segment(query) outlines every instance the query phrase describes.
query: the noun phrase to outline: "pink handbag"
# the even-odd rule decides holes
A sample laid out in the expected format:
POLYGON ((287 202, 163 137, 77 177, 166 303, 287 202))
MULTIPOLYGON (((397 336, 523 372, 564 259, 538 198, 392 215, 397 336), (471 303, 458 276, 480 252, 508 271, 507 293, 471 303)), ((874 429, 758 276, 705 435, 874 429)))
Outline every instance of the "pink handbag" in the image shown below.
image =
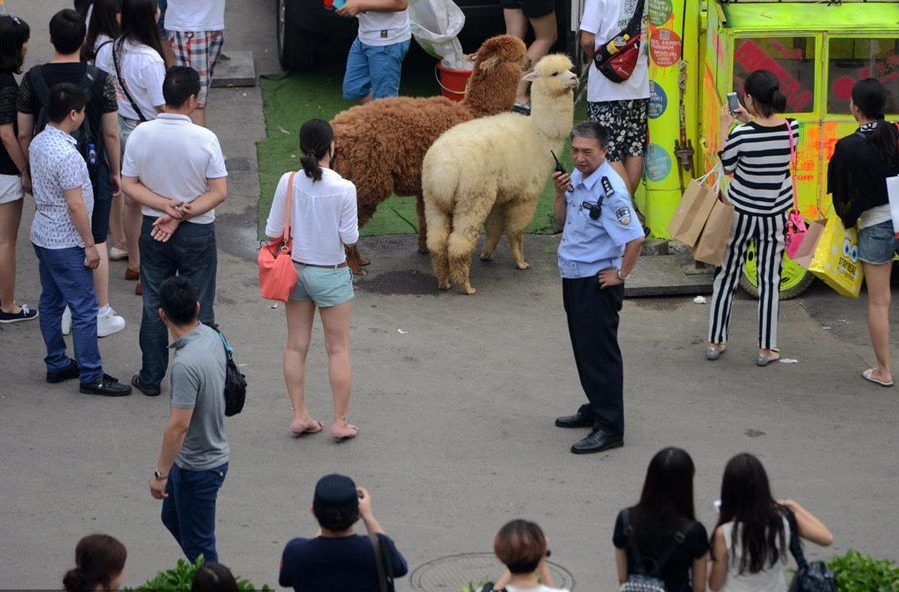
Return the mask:
POLYGON ((285 218, 283 236, 261 246, 257 259, 259 271, 259 283, 260 293, 263 298, 277 301, 286 302, 298 279, 297 272, 291 257, 290 218, 294 184, 296 172, 292 172, 289 178, 285 208, 285 218))
POLYGON ((784 119, 787 127, 791 153, 790 164, 791 171, 790 176, 792 185, 793 203, 793 207, 788 216, 787 225, 785 231, 785 246, 787 254, 790 258, 793 258, 807 234, 807 226, 802 215, 799 210, 797 190, 795 181, 796 165, 796 155, 792 129, 789 120, 784 119))

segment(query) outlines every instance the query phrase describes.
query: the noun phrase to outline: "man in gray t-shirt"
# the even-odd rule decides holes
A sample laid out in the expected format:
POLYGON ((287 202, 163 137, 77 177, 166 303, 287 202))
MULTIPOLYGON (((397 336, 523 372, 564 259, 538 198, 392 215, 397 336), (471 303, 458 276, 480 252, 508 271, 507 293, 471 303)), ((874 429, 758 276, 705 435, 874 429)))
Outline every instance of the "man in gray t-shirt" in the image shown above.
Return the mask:
POLYGON ((189 280, 179 275, 167 279, 160 286, 160 315, 172 336, 174 355, 171 371, 171 413, 164 435, 160 453, 150 485, 151 496, 163 500, 161 520, 178 542, 187 558, 193 563, 201 553, 208 562, 218 560, 215 544, 215 506, 217 493, 223 482, 228 469, 229 447, 224 429, 226 362, 224 346, 218 333, 198 320, 199 307, 196 290, 189 280))

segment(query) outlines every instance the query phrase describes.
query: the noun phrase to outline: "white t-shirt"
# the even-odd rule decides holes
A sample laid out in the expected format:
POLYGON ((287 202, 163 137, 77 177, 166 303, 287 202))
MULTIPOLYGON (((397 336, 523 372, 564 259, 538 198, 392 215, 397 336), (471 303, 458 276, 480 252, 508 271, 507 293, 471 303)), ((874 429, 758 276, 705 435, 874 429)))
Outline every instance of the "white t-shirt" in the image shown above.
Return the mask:
POLYGON ((403 42, 411 39, 411 33, 408 9, 396 12, 363 12, 358 15, 358 37, 361 42, 370 46, 383 46, 403 42))
MULTIPOLYGON (((122 176, 137 177, 140 182, 158 195, 183 202, 190 202, 208 191, 207 179, 213 179, 227 177, 227 171, 218 139, 214 133, 203 127, 193 124, 188 116, 163 113, 155 120, 137 126, 129 138, 123 159, 122 176)), ((205 225, 215 221, 214 209, 187 221, 205 225)), ((142 205, 142 213, 147 216, 158 217, 163 213, 142 205)))
MULTIPOLYGON (((358 228, 356 188, 353 183, 343 178, 335 171, 325 168, 321 180, 313 182, 301 169, 295 177, 291 206, 291 235, 293 239, 292 257, 295 261, 317 265, 337 265, 345 261, 344 245, 356 244, 359 236, 358 228)), ((279 181, 266 224, 266 235, 270 237, 282 236, 284 229, 284 219, 290 173, 285 173, 279 181)))
MULTIPOLYGON (((640 52, 634 72, 629 79, 621 83, 615 83, 607 78, 591 63, 588 78, 587 101, 592 102, 617 101, 649 98, 648 43, 645 21, 649 9, 647 0, 644 10, 644 37, 641 43, 640 52)), ((595 48, 599 48, 610 41, 627 26, 637 6, 637 0, 586 0, 579 30, 595 34, 595 48)))
MULTIPOLYGON (((121 73, 129 92, 146 120, 156 119, 158 113, 155 107, 165 105, 162 88, 165 75, 165 65, 161 56, 149 46, 138 44, 126 39, 119 54, 119 63, 121 73)), ((102 47, 97 53, 95 65, 111 75, 115 85, 120 115, 128 119, 139 120, 140 118, 122 89, 121 83, 117 75, 113 54, 114 42, 102 47)))
MULTIPOLYGON (((783 549, 782 559, 773 566, 756 573, 749 573, 739 574, 738 569, 741 557, 741 551, 738 544, 736 550, 733 538, 733 521, 721 526, 729 556, 729 560, 723 592, 787 592, 785 569, 787 562, 788 549, 783 549)), ((790 529, 787 519, 783 518, 785 545, 789 546, 790 534, 790 529)))
POLYGON ((168 0, 165 16, 165 30, 184 32, 219 31, 224 29, 225 0, 168 0))

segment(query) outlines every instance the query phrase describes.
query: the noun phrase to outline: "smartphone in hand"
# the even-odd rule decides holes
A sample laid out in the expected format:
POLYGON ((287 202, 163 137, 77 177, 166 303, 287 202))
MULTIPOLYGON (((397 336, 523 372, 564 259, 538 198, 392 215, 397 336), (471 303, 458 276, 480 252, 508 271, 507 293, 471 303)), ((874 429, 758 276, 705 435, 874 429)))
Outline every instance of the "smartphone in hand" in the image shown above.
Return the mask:
POLYGON ((726 98, 728 104, 728 108, 731 114, 734 114, 741 106, 739 98, 736 92, 727 93, 726 98))

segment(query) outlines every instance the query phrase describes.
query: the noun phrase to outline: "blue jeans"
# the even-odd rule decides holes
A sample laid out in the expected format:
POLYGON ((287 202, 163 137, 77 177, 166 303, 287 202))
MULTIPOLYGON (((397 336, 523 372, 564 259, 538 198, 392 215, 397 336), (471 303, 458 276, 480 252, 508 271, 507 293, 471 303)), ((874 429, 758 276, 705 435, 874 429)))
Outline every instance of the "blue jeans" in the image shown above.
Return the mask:
POLYGON ((410 41, 406 41, 384 46, 374 46, 363 44, 358 37, 354 40, 348 55, 343 87, 343 98, 349 100, 359 100, 371 94, 373 99, 397 97, 399 93, 402 65, 403 60, 410 47, 410 41))
POLYGON ((228 462, 218 467, 204 471, 191 471, 183 469, 174 464, 171 469, 165 491, 167 495, 162 504, 161 519, 164 525, 172 534, 188 559, 192 564, 201 553, 207 562, 218 562, 218 557, 215 545, 215 510, 217 494, 224 481, 228 468, 228 462))
POLYGON ((156 218, 144 216, 139 242, 140 254, 140 274, 143 291, 143 309, 139 340, 142 353, 141 385, 149 389, 158 389, 167 369, 168 361, 168 335, 166 327, 158 313, 160 306, 159 289, 165 279, 178 275, 190 280, 197 291, 200 306, 199 319, 207 325, 214 323, 213 303, 216 289, 216 273, 217 259, 214 223, 207 224, 181 223, 169 241, 164 243, 154 239, 149 235, 156 218))
POLYGON ((33 245, 39 261, 39 273, 42 290, 39 302, 39 324, 47 350, 45 361, 48 372, 59 372, 67 369, 72 361, 67 355, 61 327, 62 314, 67 305, 72 313, 72 332, 75 357, 80 369, 80 383, 99 383, 103 375, 101 358, 98 346, 97 329, 97 316, 98 308, 94 286, 92 271, 84 265, 85 255, 84 249, 80 247, 49 249, 33 245))

